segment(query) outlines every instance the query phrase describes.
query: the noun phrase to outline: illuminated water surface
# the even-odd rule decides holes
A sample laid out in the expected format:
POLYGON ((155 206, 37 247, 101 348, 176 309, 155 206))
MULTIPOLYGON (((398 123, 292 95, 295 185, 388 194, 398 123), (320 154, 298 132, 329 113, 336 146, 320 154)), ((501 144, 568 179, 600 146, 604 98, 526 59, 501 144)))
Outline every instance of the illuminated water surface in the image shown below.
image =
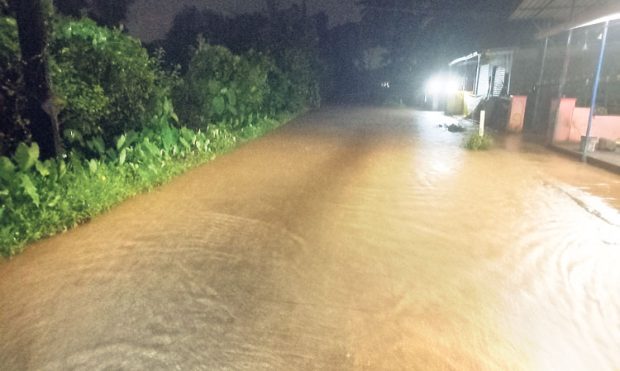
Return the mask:
POLYGON ((136 197, 86 225, 33 246, 12 261, 0 263, 0 370, 110 369, 387 370, 619 370, 620 361, 620 177, 552 154, 512 136, 490 152, 472 153, 461 149, 462 137, 437 126, 450 121, 438 114, 396 109, 332 108, 309 114, 270 135, 183 176, 149 194, 136 197))

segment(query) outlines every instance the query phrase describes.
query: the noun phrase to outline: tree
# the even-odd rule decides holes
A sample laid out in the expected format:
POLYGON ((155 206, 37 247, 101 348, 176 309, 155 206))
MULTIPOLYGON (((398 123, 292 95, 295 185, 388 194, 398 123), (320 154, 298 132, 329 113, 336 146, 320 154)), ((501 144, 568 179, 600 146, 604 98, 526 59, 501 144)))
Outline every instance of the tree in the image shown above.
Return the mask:
POLYGON ((126 18, 130 7, 135 0, 55 0, 54 4, 57 10, 61 13, 69 16, 78 17, 83 15, 87 15, 97 21, 97 23, 104 26, 113 27, 119 26, 126 18))
POLYGON ((89 5, 88 0, 54 0, 54 5, 59 13, 70 16, 75 17, 79 17, 88 9, 89 5))
POLYGON ((8 2, 5 0, 0 0, 0 15, 5 15, 9 14, 9 9, 8 2))
MULTIPOLYGON (((472 0, 465 2, 457 0, 360 0, 357 4, 361 7, 362 19, 366 38, 372 43, 386 47, 394 52, 394 60, 427 54, 442 55, 447 58, 460 55, 471 50, 481 48, 480 41, 498 33, 493 31, 498 27, 507 28, 505 20, 512 8, 510 1, 502 2, 491 0, 472 0)), ((499 32, 505 34, 510 32, 499 32)))
POLYGON ((25 116, 30 122, 32 137, 39 144, 41 151, 41 157, 45 159, 57 156, 62 150, 56 110, 53 103, 48 66, 48 18, 51 11, 51 4, 47 3, 49 10, 44 7, 43 0, 15 0, 13 4, 15 9, 18 28, 18 32, 26 97, 26 103, 25 116))
POLYGON ((359 98, 358 94, 363 92, 362 79, 364 77, 364 71, 360 71, 357 62, 361 60, 364 54, 366 43, 361 31, 361 25, 358 23, 347 23, 335 27, 329 30, 321 39, 321 50, 322 58, 326 63, 326 72, 323 76, 322 87, 322 95, 329 100, 334 100, 338 102, 354 100, 359 98))
POLYGON ((357 4, 361 7, 362 19, 361 23, 363 38, 366 42, 365 49, 381 47, 388 51, 390 64, 385 68, 381 78, 392 82, 390 91, 411 92, 417 87, 421 87, 430 74, 447 65, 450 60, 475 50, 490 46, 481 43, 496 34, 510 34, 510 32, 494 32, 495 29, 507 29, 505 20, 512 7, 504 2, 489 0, 471 0, 466 2, 459 0, 360 0, 357 4))
POLYGON ((278 9, 279 5, 279 1, 277 0, 265 0, 265 4, 268 15, 271 20, 274 20, 277 16, 278 9))
POLYGON ((200 10, 195 7, 186 7, 176 15, 171 27, 166 36, 163 46, 166 52, 166 61, 172 65, 180 65, 183 70, 188 66, 191 56, 191 49, 198 47, 198 36, 201 35, 209 43, 213 45, 223 45, 227 43, 223 40, 231 34, 228 28, 230 21, 222 15, 209 10, 200 10))
POLYGON ((89 11, 89 16, 97 21, 101 25, 111 27, 115 27, 121 25, 121 22, 126 19, 130 6, 133 4, 134 0, 92 0, 90 13, 89 11))

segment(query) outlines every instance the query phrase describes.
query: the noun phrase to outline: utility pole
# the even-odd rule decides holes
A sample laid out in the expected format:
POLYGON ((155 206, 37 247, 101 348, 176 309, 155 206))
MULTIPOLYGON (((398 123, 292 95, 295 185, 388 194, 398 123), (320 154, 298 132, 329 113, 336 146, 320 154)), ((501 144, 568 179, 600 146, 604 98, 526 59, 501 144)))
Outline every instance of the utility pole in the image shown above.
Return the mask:
POLYGON ((588 150, 590 146, 590 140, 593 121, 596 113, 597 99, 601 75, 603 67, 610 21, 606 21, 604 25, 604 30, 602 35, 602 39, 597 66, 596 68, 592 93, 591 103, 588 122, 582 154, 582 161, 587 163, 588 154, 588 150))

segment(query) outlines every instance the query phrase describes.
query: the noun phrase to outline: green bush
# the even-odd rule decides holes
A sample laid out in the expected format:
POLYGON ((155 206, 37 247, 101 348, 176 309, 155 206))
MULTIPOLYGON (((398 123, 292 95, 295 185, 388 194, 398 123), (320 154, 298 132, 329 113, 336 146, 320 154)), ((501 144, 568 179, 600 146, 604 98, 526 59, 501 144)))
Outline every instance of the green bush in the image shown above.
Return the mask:
POLYGON ((285 94, 288 103, 286 109, 292 111, 296 111, 306 106, 318 106, 320 103, 318 71, 318 60, 311 50, 302 48, 290 48, 283 51, 275 57, 276 63, 284 75, 286 80, 290 82, 289 89, 282 91, 276 91, 276 94, 285 94))
POLYGON ((62 107, 59 119, 64 129, 75 131, 86 137, 101 136, 106 143, 110 143, 113 138, 128 130, 139 130, 150 122, 161 100, 168 95, 169 86, 165 83, 164 74, 160 70, 157 60, 150 57, 139 41, 130 37, 118 30, 112 30, 98 26, 90 19, 74 20, 61 19, 56 22, 50 47, 53 86, 61 101, 62 107))
POLYGON ((306 107, 312 107, 320 105, 318 69, 319 64, 316 56, 309 49, 297 48, 287 48, 273 54, 273 65, 270 71, 269 78, 270 94, 267 99, 265 104, 271 112, 279 112, 284 111, 295 112, 306 107))
POLYGON ((59 159, 40 161, 37 143, 30 145, 20 144, 12 157, 0 156, 0 255, 7 257, 19 253, 26 243, 63 231, 87 220, 126 198, 162 183, 189 168, 212 158, 217 154, 230 150, 240 142, 254 138, 278 126, 281 121, 264 118, 257 119, 254 125, 239 130, 227 125, 210 125, 206 132, 174 127, 169 121, 171 114, 164 109, 159 114, 155 124, 140 132, 131 131, 115 138, 113 146, 101 148, 101 158, 90 160, 77 151, 70 152, 67 159, 59 159))
POLYGON ((274 64, 271 69, 268 78, 268 83, 270 87, 270 93, 266 100, 265 105, 269 112, 283 112, 288 111, 293 112, 295 107, 303 107, 303 101, 292 95, 293 91, 293 85, 291 80, 289 79, 288 74, 274 64))
POLYGON ((175 105, 182 121, 194 128, 205 128, 212 122, 231 122, 240 117, 265 113, 264 103, 265 96, 269 94, 269 88, 267 80, 270 64, 267 58, 257 53, 252 53, 242 56, 235 55, 223 46, 212 46, 200 41, 181 84, 175 89, 174 96, 175 105))
POLYGON ((225 48, 200 44, 182 81, 173 73, 161 72, 157 58, 150 58, 140 43, 118 31, 97 27, 93 21, 56 19, 49 52, 54 93, 58 96, 61 124, 68 149, 67 157, 40 161, 38 144, 28 144, 27 126, 19 116, 23 97, 15 20, 0 17, 0 88, 0 109, 2 124, 0 128, 0 255, 10 256, 19 252, 26 243, 62 231, 86 220, 128 197, 163 182, 186 169, 231 149, 240 142, 254 138, 274 128, 285 118, 271 119, 288 111, 296 111, 317 99, 311 66, 298 54, 285 55, 278 66, 273 60, 261 54, 252 52, 237 57, 225 48), (176 116, 171 97, 178 107, 182 120, 176 116))
POLYGON ((239 122, 244 126, 244 120, 237 120, 251 115, 276 114, 280 112, 296 112, 308 106, 316 106, 320 104, 319 87, 315 63, 313 55, 306 49, 286 49, 271 57, 260 53, 252 52, 239 56, 222 46, 211 46, 199 40, 199 45, 192 57, 182 83, 175 89, 174 98, 175 105, 182 121, 195 128, 204 128, 211 122, 239 122))
POLYGON ((486 150, 490 149, 493 144, 493 139, 489 135, 485 135, 481 136, 476 132, 471 134, 465 143, 465 148, 472 150, 486 150))
MULTIPOLYGON (((175 76, 164 72, 160 69, 158 60, 150 57, 139 41, 130 37, 118 30, 112 30, 98 26, 90 19, 75 20, 57 18, 54 23, 50 46, 50 69, 54 91, 60 110, 59 119, 70 148, 84 144, 83 140, 99 136, 105 143, 110 144, 113 138, 128 130, 140 130, 151 122, 158 108, 170 93, 171 87, 175 82, 175 76)), ((1 17, 0 24, 0 110, 3 125, 0 131, 0 154, 9 153, 17 141, 27 140, 27 127, 20 115, 23 104, 23 89, 19 67, 19 50, 16 24, 14 18, 1 17)))

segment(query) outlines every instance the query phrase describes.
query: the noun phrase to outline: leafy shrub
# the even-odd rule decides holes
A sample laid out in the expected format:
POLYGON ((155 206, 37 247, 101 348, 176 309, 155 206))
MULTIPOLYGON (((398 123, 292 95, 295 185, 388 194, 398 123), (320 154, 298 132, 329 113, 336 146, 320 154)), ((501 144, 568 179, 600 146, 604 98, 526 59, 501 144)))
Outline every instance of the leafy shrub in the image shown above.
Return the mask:
MULTIPOLYGON (((58 18, 55 22, 50 44, 50 67, 53 86, 60 109, 59 119, 64 132, 69 134, 68 146, 83 145, 83 141, 74 138, 101 137, 104 142, 110 144, 113 138, 128 130, 138 130, 149 124, 165 97, 169 96, 171 87, 176 81, 175 76, 162 71, 157 60, 150 57, 139 41, 118 31, 97 26, 94 21, 88 19, 76 20, 58 18)), ((2 124, 0 135, 0 154, 11 152, 17 142, 27 139, 27 127, 20 115, 23 105, 23 90, 19 60, 19 51, 16 22, 13 18, 1 17, 0 24, 0 108, 2 124)))
POLYGON ((200 39, 199 44, 192 57, 182 84, 178 85, 174 94, 174 102, 182 121, 195 128, 205 128, 209 124, 215 122, 243 122, 239 117, 268 114, 273 115, 283 112, 296 112, 308 106, 316 106, 320 104, 319 89, 315 56, 308 50, 301 48, 293 48, 285 49, 272 57, 260 53, 252 52, 239 56, 222 46, 210 46, 200 39))
POLYGON ((110 143, 112 138, 128 130, 139 130, 153 118, 157 106, 168 93, 169 87, 163 83, 164 79, 158 65, 158 61, 150 57, 139 41, 128 36, 117 30, 113 30, 97 26, 95 22, 89 19, 75 20, 60 19, 56 22, 50 48, 52 62, 51 71, 55 90, 62 102, 62 110, 59 117, 64 129, 76 131, 86 137, 101 136, 106 143, 110 143))
POLYGON ((290 48, 284 50, 275 56, 276 64, 284 75, 283 78, 289 82, 288 89, 274 89, 274 94, 284 96, 286 104, 285 110, 294 112, 306 106, 318 106, 320 103, 318 68, 319 63, 316 56, 310 49, 304 48, 290 48))
POLYGON ((270 70, 269 78, 270 94, 267 98, 265 104, 270 112, 295 112, 309 106, 316 106, 320 105, 319 82, 317 67, 319 64, 316 56, 310 49, 296 48, 288 48, 273 54, 273 64, 270 70))
POLYGON ((254 138, 278 126, 281 121, 258 117, 253 124, 242 129, 235 129, 229 124, 212 125, 205 131, 197 131, 172 125, 171 104, 164 104, 151 126, 139 132, 130 131, 115 138, 111 147, 101 145, 99 159, 87 158, 77 151, 70 152, 67 159, 39 160, 38 146, 34 142, 31 146, 20 143, 12 157, 0 156, 0 255, 9 256, 19 253, 26 243, 63 231, 87 220, 126 198, 164 182, 189 168, 213 158, 217 154, 229 151, 240 142, 254 138))
POLYGON ((301 101, 292 96, 293 90, 293 83, 289 80, 288 74, 274 64, 270 71, 268 78, 268 82, 270 89, 270 93, 266 100, 265 104, 269 112, 284 112, 289 111, 291 112, 296 111, 292 108, 297 106, 302 107, 303 105, 301 101))
POLYGON ((211 46, 201 41, 191 60, 186 74, 174 93, 175 103, 182 121, 195 128, 206 128, 209 123, 218 122, 229 122, 240 116, 262 113, 264 109, 263 104, 266 96, 269 92, 267 78, 270 66, 269 61, 262 55, 253 53, 243 56, 235 55, 223 46, 211 46))
POLYGON ((296 57, 284 60, 286 69, 277 67, 270 58, 257 53, 235 56, 228 49, 200 44, 182 84, 174 73, 162 73, 157 59, 149 57, 138 41, 127 37, 119 31, 100 28, 89 20, 56 20, 50 48, 51 70, 54 89, 59 98, 61 124, 69 150, 67 157, 40 161, 37 143, 28 144, 27 126, 20 118, 22 95, 15 20, 0 17, 0 75, 0 109, 2 124, 0 132, 0 254, 10 256, 20 251, 26 243, 64 230, 86 220, 128 197, 163 182, 186 169, 231 149, 239 142, 254 138, 277 126, 280 121, 271 119, 284 111, 303 107, 313 95, 311 75, 302 73, 308 65, 296 57), (172 87, 184 123, 192 128, 181 127, 170 98, 172 87), (291 81, 296 72, 303 74, 291 81))
POLYGON ((486 150, 490 149, 493 144, 492 138, 488 135, 481 136, 476 132, 470 135, 465 144, 465 147, 470 150, 486 150))

